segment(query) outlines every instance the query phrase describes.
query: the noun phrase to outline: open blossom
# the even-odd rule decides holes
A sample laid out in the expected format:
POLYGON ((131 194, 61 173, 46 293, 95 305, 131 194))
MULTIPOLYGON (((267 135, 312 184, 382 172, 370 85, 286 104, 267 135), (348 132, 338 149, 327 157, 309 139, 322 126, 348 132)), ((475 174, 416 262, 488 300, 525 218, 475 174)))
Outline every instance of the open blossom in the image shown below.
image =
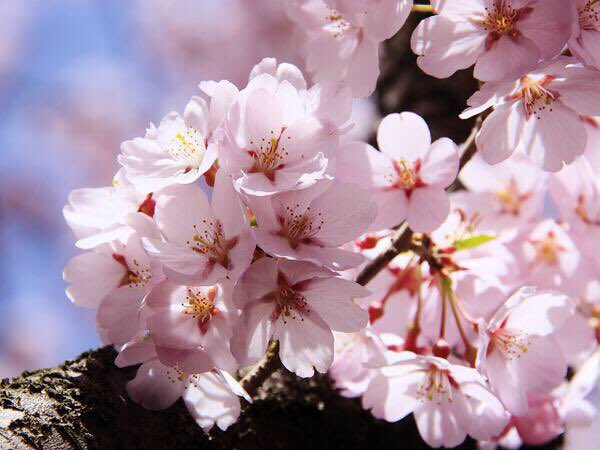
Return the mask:
POLYGON ((156 205, 155 220, 165 239, 143 239, 144 245, 149 253, 164 265, 165 274, 173 280, 184 283, 188 282, 205 285, 210 285, 223 278, 237 279, 250 263, 255 246, 253 238, 250 234, 243 208, 239 199, 233 190, 230 179, 219 170, 216 180, 210 205, 206 195, 199 187, 190 185, 172 186, 166 189, 156 205))
MULTIPOLYGON (((552 220, 548 219, 537 224, 529 229, 525 228, 515 240, 509 244, 509 248, 514 255, 519 268, 520 278, 525 285, 531 285, 551 289, 560 289, 564 292, 569 292, 568 285, 578 270, 581 258, 580 253, 571 237, 569 232, 552 220)), ((576 279, 571 282, 578 283, 576 279)))
POLYGON ((176 363, 179 368, 188 372, 199 373, 204 368, 212 369, 214 367, 229 371, 237 370, 237 365, 229 349, 229 341, 232 335, 232 328, 237 316, 237 309, 233 306, 231 282, 224 280, 215 286, 200 286, 178 285, 168 281, 164 281, 153 289, 145 301, 150 311, 147 320, 147 327, 156 344, 167 348, 158 353, 160 361, 172 365, 176 363))
POLYGON ((377 335, 368 328, 354 333, 345 333, 335 332, 334 335, 334 360, 328 373, 334 381, 336 388, 340 389, 340 395, 347 397, 357 397, 364 393, 373 377, 377 374, 377 370, 371 367, 366 367, 365 362, 375 360, 382 357, 384 350, 384 345, 377 335))
POLYGON ((157 193, 142 193, 133 186, 124 176, 123 171, 119 171, 113 181, 113 186, 97 188, 85 188, 72 191, 69 195, 68 204, 63 209, 63 214, 67 223, 78 240, 76 244, 79 248, 90 249, 117 239, 127 237, 131 227, 142 227, 146 228, 151 224, 155 209, 157 193))
MULTIPOLYGON (((116 344, 124 344, 145 326, 145 313, 142 302, 149 291, 164 278, 160 265, 151 260, 142 247, 139 234, 134 229, 129 229, 129 236, 122 241, 114 241, 110 244, 104 244, 91 251, 73 257, 64 268, 63 278, 71 284, 66 291, 68 297, 75 305, 98 309, 97 319, 99 327, 104 330, 105 341, 116 344)), ((158 235, 156 230, 153 235, 158 235)))
POLYGON ((596 0, 571 0, 577 10, 577 15, 572 36, 568 44, 572 53, 583 62, 588 65, 600 68, 600 3, 596 0))
POLYGON ((559 57, 554 60, 543 63, 514 83, 504 82, 488 82, 466 102, 471 106, 460 117, 465 118, 478 114, 488 108, 494 106, 494 111, 485 119, 476 139, 477 147, 488 163, 495 164, 508 158, 517 148, 528 154, 532 161, 547 171, 555 172, 561 169, 564 163, 570 163, 585 151, 587 139, 586 131, 580 115, 600 115, 600 78, 595 70, 576 65, 573 58, 559 57))
POLYGON ((237 88, 228 82, 223 81, 212 86, 210 103, 199 97, 193 97, 187 105, 182 116, 176 112, 171 112, 164 117, 157 128, 153 125, 148 129, 145 137, 124 142, 121 146, 121 154, 118 158, 119 163, 123 166, 126 177, 140 189, 151 192, 176 183, 188 184, 193 182, 210 169, 217 158, 218 151, 217 147, 221 138, 221 134, 215 132, 238 93, 237 88))
POLYGON ((297 260, 304 260, 336 270, 344 270, 358 265, 365 259, 359 254, 339 247, 356 238, 365 231, 376 215, 376 205, 370 200, 368 192, 357 185, 349 183, 334 183, 327 181, 322 181, 313 186, 305 189, 276 194, 268 197, 256 197, 249 202, 258 224, 258 228, 252 229, 257 243, 263 250, 272 255, 297 260))
POLYGON ((461 182, 469 191, 460 203, 470 212, 477 211, 481 218, 480 229, 517 229, 521 226, 536 219, 541 215, 547 186, 545 173, 537 166, 531 162, 525 154, 515 153, 506 160, 492 166, 484 161, 481 155, 477 154, 467 163, 461 171, 459 178, 461 182))
POLYGON ((516 293, 495 315, 486 330, 480 330, 482 339, 479 355, 479 367, 486 375, 492 387, 508 410, 514 415, 521 416, 526 415, 528 408, 527 395, 529 391, 539 394, 547 394, 561 383, 567 370, 566 361, 557 342, 553 339, 553 333, 559 330, 574 313, 574 303, 565 295, 551 291, 535 291, 525 288, 516 293))
POLYGON ((238 394, 251 401, 246 393, 228 373, 220 371, 212 371, 198 374, 184 372, 178 366, 168 366, 161 363, 157 357, 155 345, 150 338, 136 338, 124 346, 116 360, 117 366, 123 367, 142 363, 137 372, 135 378, 127 383, 127 391, 133 400, 148 409, 155 410, 167 409, 181 397, 194 420, 207 432, 215 423, 220 429, 225 430, 236 421, 241 410, 238 394))
POLYGON ((351 88, 354 97, 367 97, 373 92, 379 73, 378 48, 379 43, 391 37, 402 27, 410 12, 413 0, 367 0, 358 2, 350 0, 286 0, 286 7, 289 16, 304 29, 307 35, 307 68, 316 83, 331 80, 344 80, 351 88))
POLYGON ((420 23, 413 34, 411 43, 413 51, 419 56, 417 63, 428 74, 441 78, 448 77, 458 70, 463 69, 475 64, 474 77, 483 81, 514 80, 534 68, 540 59, 547 59, 558 55, 571 35, 573 16, 572 9, 562 0, 470 0, 463 1, 440 0, 433 0, 432 4, 436 11, 437 15, 427 18, 420 23))
POLYGON ((400 114, 391 114, 384 118, 379 126, 377 137, 380 153, 366 143, 350 142, 340 148, 336 162, 336 173, 342 180, 355 182, 369 190, 378 206, 377 218, 369 229, 376 230, 393 227, 405 219, 414 231, 432 231, 442 223, 449 213, 450 203, 445 189, 457 176, 459 159, 457 146, 449 139, 442 138, 432 143, 428 126, 422 118, 414 113, 405 112, 400 114))
POLYGON ((348 90, 339 85, 316 85, 307 91, 297 72, 288 67, 280 70, 273 67, 276 62, 263 60, 254 70, 247 87, 241 91, 237 100, 233 105, 224 124, 226 135, 219 157, 219 163, 223 170, 232 176, 237 188, 250 195, 266 195, 287 190, 306 187, 325 177, 328 160, 335 152, 342 129, 338 128, 349 118, 351 104, 348 90), (270 73, 275 69, 275 76, 270 73))
POLYGON ((390 361, 379 369, 380 373, 371 382, 363 398, 363 406, 371 411, 375 417, 395 422, 413 412, 420 435, 430 447, 453 447, 459 445, 469 435, 477 439, 486 440, 500 434, 508 422, 509 416, 499 400, 490 390, 483 376, 474 369, 452 364, 445 359, 429 356, 420 356, 410 352, 403 352, 393 356, 390 361))
POLYGON ((334 340, 332 331, 353 332, 362 329, 367 323, 367 313, 354 303, 354 299, 368 295, 369 291, 354 282, 336 277, 335 273, 307 262, 281 260, 270 258, 261 258, 250 266, 237 283, 234 293, 234 304, 242 310, 231 345, 233 352, 241 365, 256 363, 265 353, 270 338, 279 341, 279 357, 286 368, 302 377, 312 377, 315 368, 318 372, 325 373, 333 362, 334 340))

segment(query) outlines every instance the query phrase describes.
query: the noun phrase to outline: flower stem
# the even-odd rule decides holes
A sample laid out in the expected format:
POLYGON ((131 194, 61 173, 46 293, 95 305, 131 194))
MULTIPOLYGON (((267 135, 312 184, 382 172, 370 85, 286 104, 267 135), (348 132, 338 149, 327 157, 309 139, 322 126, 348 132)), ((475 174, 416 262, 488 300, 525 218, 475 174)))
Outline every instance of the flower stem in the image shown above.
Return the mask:
POLYGON ((441 319, 439 337, 439 339, 445 339, 446 314, 447 307, 446 304, 448 300, 447 290, 446 286, 447 282, 447 278, 441 278, 441 290, 440 292, 442 304, 441 319))
POLYGON ((476 348, 472 345, 465 332, 462 325, 456 303, 457 299, 453 292, 449 292, 448 298, 455 321, 460 335, 463 342, 465 346, 465 357, 470 364, 474 367, 476 355, 476 348))
POLYGON ((432 5, 425 5, 417 4, 412 6, 412 12, 425 13, 435 14, 435 10, 432 5))
POLYGON ((259 363, 252 368, 239 382, 249 395, 250 397, 254 398, 262 384, 274 373, 283 366, 279 357, 279 341, 271 341, 264 356, 259 363))

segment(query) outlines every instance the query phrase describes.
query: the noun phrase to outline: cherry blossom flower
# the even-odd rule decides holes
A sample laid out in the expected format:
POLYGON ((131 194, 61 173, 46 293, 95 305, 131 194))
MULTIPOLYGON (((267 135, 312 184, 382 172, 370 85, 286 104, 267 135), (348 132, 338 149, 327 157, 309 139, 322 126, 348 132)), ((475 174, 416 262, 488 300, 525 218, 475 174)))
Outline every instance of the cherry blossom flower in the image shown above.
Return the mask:
POLYGON ((434 0, 431 2, 438 14, 420 22, 413 34, 411 42, 412 49, 419 57, 417 62, 423 71, 439 78, 448 77, 458 70, 463 69, 475 64, 474 77, 483 81, 514 80, 534 68, 540 59, 547 59, 556 56, 566 44, 571 34, 573 13, 569 7, 565 8, 564 1, 560 0, 479 0, 454 1, 450 0, 434 0))
POLYGON ((531 391, 538 394, 547 394, 562 382, 567 368, 564 356, 552 336, 574 313, 574 304, 567 296, 553 291, 535 291, 525 288, 516 293, 495 315, 486 329, 481 332, 482 342, 479 351, 479 367, 486 375, 492 387, 508 410, 514 415, 521 416, 525 415, 528 409, 527 392, 531 391))
POLYGON ((334 360, 328 373, 334 381, 342 396, 353 398, 362 395, 366 390, 373 377, 377 374, 377 370, 366 366, 364 362, 376 360, 381 357, 385 349, 383 343, 376 334, 367 328, 355 333, 334 333, 334 360))
POLYGON ((306 65, 315 82, 334 80, 344 80, 351 88, 354 97, 367 97, 373 92, 379 73, 378 48, 379 43, 393 36, 404 24, 411 10, 412 0, 366 0, 361 2, 342 0, 286 0, 286 7, 289 17, 300 25, 307 35, 307 54, 306 65))
POLYGON ((218 151, 217 147, 220 136, 215 136, 214 132, 237 95, 237 88, 230 83, 223 81, 214 88, 210 103, 199 97, 193 97, 186 107, 183 116, 175 112, 171 112, 164 117, 158 127, 151 125, 144 138, 123 142, 118 160, 124 169, 126 177, 140 189, 151 192, 176 183, 187 184, 194 182, 203 174, 208 171, 216 160, 218 151))
MULTIPOLYGON (((143 302, 147 293, 164 278, 161 267, 149 257, 142 247, 139 234, 130 228, 129 235, 124 241, 114 241, 109 244, 104 244, 91 251, 73 257, 65 267, 63 277, 70 285, 66 291, 68 297, 75 305, 98 309, 97 319, 99 328, 103 328, 105 343, 123 344, 145 327, 145 314, 143 302)), ((155 229, 153 235, 157 237, 158 233, 155 229)))
POLYGON ((231 344, 233 353, 242 365, 254 364, 264 355, 270 338, 279 341, 279 355, 284 366, 301 377, 311 377, 315 369, 324 374, 333 363, 334 341, 332 331, 353 332, 363 328, 367 322, 367 313, 354 303, 354 298, 367 296, 369 291, 354 282, 336 277, 334 273, 307 262, 280 260, 269 258, 261 258, 250 266, 237 283, 234 293, 234 304, 242 310, 231 344))
POLYGON ((461 170, 459 178, 461 182, 470 192, 460 200, 460 205, 470 212, 477 212, 481 218, 480 229, 491 229, 516 230, 521 226, 538 218, 542 213, 544 198, 547 186, 545 173, 537 166, 531 162, 527 156, 521 153, 516 153, 504 161, 492 166, 484 161, 480 154, 476 154, 461 170))
POLYGON ((269 254, 290 259, 309 261, 336 270, 344 270, 359 265, 364 259, 360 254, 339 248, 343 244, 356 238, 365 231, 376 215, 376 206, 370 199, 369 193, 357 185, 349 183, 331 183, 327 181, 322 181, 313 186, 305 189, 276 194, 268 197, 257 197, 248 201, 259 225, 253 231, 257 244, 269 254))
POLYGON ((150 338, 142 338, 133 340, 124 346, 116 360, 117 366, 124 367, 141 363, 135 378, 127 383, 127 391, 133 400, 148 409, 155 410, 165 409, 172 405, 181 397, 194 420, 206 431, 210 430, 215 423, 220 429, 225 430, 237 420, 241 410, 238 395, 244 396, 247 400, 251 401, 247 394, 234 380, 230 375, 221 371, 214 371, 198 374, 192 374, 184 372, 177 367, 167 366, 161 363, 157 358, 154 344, 150 338))
POLYGON ((251 195, 268 195, 280 191, 309 186, 319 179, 323 178, 327 167, 327 153, 337 147, 338 133, 335 123, 316 116, 315 106, 308 98, 305 92, 300 92, 287 80, 280 82, 266 72, 250 80, 249 86, 241 92, 240 97, 233 107, 226 123, 227 137, 223 145, 219 160, 223 170, 232 175, 238 188, 251 195))
POLYGON ((174 365, 187 372, 199 373, 203 367, 217 367, 231 372, 238 368, 230 352, 228 343, 232 335, 232 327, 237 317, 237 311, 232 303, 232 283, 225 280, 219 284, 212 286, 188 286, 178 285, 168 281, 164 281, 155 287, 145 301, 151 311, 147 319, 147 327, 157 345, 168 348, 159 353, 159 358, 163 363, 174 365), (213 362, 208 365, 205 359, 213 362))
POLYGON ((393 227, 405 219, 413 230, 429 232, 440 226, 449 213, 450 205, 445 189, 455 178, 458 171, 458 149, 452 141, 446 138, 439 139, 432 144, 429 129, 424 120, 414 113, 405 112, 400 114, 391 114, 384 118, 379 126, 377 138, 381 153, 365 143, 355 142, 347 143, 340 148, 336 162, 336 173, 342 180, 355 182, 372 192, 373 200, 378 204, 378 216, 369 229, 376 230, 393 227))
POLYGON ((572 36, 568 44, 572 53, 584 63, 600 69, 600 3, 596 0, 571 0, 577 9, 577 15, 572 36))
POLYGON ((485 119, 476 139, 477 147, 486 161, 491 164, 495 164, 506 159, 516 150, 521 150, 527 153, 534 162, 545 170, 555 172, 561 169, 564 163, 570 163, 585 151, 587 138, 585 127, 579 115, 600 115, 600 79, 596 71, 573 64, 575 60, 565 57, 561 57, 543 63, 514 83, 502 82, 487 83, 466 102, 471 106, 460 117, 467 118, 477 114, 492 106, 496 109, 485 119))
POLYGON ((564 292, 569 292, 567 284, 577 271, 581 260, 580 253, 574 242, 567 231, 554 221, 549 219, 538 223, 533 228, 521 230, 521 235, 509 244, 509 249, 515 256, 520 272, 520 278, 524 284, 537 286, 542 288, 555 289, 560 289, 564 292))
POLYGON ((114 240, 127 238, 131 227, 147 230, 151 225, 155 209, 157 193, 141 193, 124 177, 123 172, 119 171, 113 181, 113 186, 98 188, 87 188, 74 190, 69 195, 69 203, 63 209, 63 214, 67 223, 78 240, 76 244, 79 248, 90 249, 114 240))
POLYGON ((442 358, 415 355, 411 352, 401 352, 389 360, 388 364, 382 366, 379 374, 371 382, 363 398, 363 406, 371 411, 374 416, 392 422, 398 421, 413 412, 419 432, 426 443, 432 447, 453 447, 459 445, 469 435, 477 439, 486 440, 500 434, 508 422, 509 416, 500 402, 490 390, 482 375, 474 369, 452 364, 442 358))
POLYGON ((166 240, 144 239, 144 247, 154 257, 164 265, 165 274, 174 281, 210 285, 224 278, 236 279, 250 263, 255 246, 254 241, 251 237, 241 203, 234 191, 230 179, 219 170, 216 180, 211 205, 202 190, 196 186, 188 185, 172 186, 167 189, 156 205, 155 220, 166 240))

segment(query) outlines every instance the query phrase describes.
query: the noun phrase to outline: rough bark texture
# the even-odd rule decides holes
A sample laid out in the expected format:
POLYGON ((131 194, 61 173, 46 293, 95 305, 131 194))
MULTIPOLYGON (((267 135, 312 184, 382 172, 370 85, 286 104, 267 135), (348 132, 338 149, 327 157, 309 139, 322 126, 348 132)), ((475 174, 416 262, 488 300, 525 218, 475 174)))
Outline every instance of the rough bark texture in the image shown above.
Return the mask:
MULTIPOLYGON (((342 398, 335 392, 327 376, 318 376, 310 380, 302 380, 286 372, 277 372, 259 392, 261 398, 245 409, 238 422, 226 432, 216 431, 208 436, 194 423, 181 402, 165 411, 154 412, 146 410, 132 402, 125 391, 125 383, 134 377, 136 368, 118 369, 113 364, 115 351, 107 347, 83 355, 56 368, 27 373, 14 381, 4 380, 0 385, 0 449, 161 449, 367 449, 404 449, 417 450, 425 448, 411 418, 392 424, 377 420, 361 408, 359 400, 342 398)), ((422 115, 431 126, 433 138, 449 136, 458 143, 463 142, 472 130, 473 121, 462 121, 456 116, 464 108, 466 99, 478 87, 467 70, 445 80, 438 80, 427 76, 417 68, 409 46, 410 33, 422 15, 410 18, 408 23, 396 37, 386 43, 382 56, 382 75, 377 91, 377 103, 383 115, 393 112, 413 111, 422 115)), ((475 449, 474 442, 467 440, 459 449, 475 449)), ((555 443, 545 448, 558 448, 555 443)))
MULTIPOLYGON (((326 376, 318 376, 310 380, 300 379, 287 372, 277 372, 259 392, 259 399, 245 409, 237 423, 225 432, 216 430, 207 435, 196 425, 181 402, 164 411, 148 411, 132 402, 125 391, 125 383, 135 375, 135 368, 119 369, 113 365, 115 354, 113 348, 105 347, 83 355, 56 368, 27 373, 14 381, 4 380, 0 386, 0 449, 76 450, 81 449, 157 449, 161 450, 206 449, 276 450, 291 449, 403 449, 416 450, 428 448, 421 440, 411 419, 392 424, 377 420, 361 408, 359 400, 343 398, 337 394, 326 376)), ((473 441, 468 441, 458 449, 476 449, 473 441)))

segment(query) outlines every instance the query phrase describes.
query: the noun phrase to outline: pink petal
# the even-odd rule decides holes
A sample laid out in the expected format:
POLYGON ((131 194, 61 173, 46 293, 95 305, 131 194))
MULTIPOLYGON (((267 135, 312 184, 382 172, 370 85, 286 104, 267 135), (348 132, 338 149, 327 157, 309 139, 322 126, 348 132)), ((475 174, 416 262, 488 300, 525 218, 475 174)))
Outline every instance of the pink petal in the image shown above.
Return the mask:
POLYGON ((377 205, 377 214, 376 218, 369 228, 368 231, 377 231, 396 226, 406 219, 409 202, 404 191, 400 189, 392 189, 384 191, 377 191, 373 193, 372 198, 377 205), (389 205, 395 205, 391 209, 389 205))
POLYGON ((241 410, 239 399, 220 378, 216 373, 206 373, 192 377, 193 381, 183 395, 184 402, 193 419, 206 431, 210 430, 215 423, 221 430, 225 430, 234 423, 236 422, 241 410))
POLYGON ((157 346, 156 349, 159 360, 164 364, 170 367, 176 367, 181 371, 185 373, 201 373, 210 371, 215 367, 215 363, 208 353, 203 349, 199 347, 191 349, 182 349, 157 346))
POLYGON ((307 287, 302 289, 302 294, 308 301, 311 309, 317 312, 320 317, 325 321, 332 330, 343 332, 355 332, 365 327, 368 322, 368 314, 354 302, 354 299, 368 296, 371 293, 367 289, 351 281, 334 277, 332 278, 318 279, 314 279, 309 283, 307 287))
POLYGON ((282 315, 274 324, 273 337, 278 340, 280 345, 279 356, 285 368, 299 376, 305 378, 313 376, 315 368, 319 373, 326 373, 333 361, 333 334, 327 324, 313 311, 302 313, 295 317, 289 317, 284 320, 282 315))
POLYGON ((503 36, 488 50, 479 57, 474 69, 474 78, 484 81, 515 80, 527 72, 535 67, 540 57, 540 52, 538 48, 532 41, 527 38, 522 36, 515 38, 503 36))
POLYGON ((447 193, 441 188, 432 186, 432 187, 417 188, 413 191, 409 201, 407 218, 407 222, 414 231, 425 232, 430 232, 434 230, 442 224, 450 212, 450 202, 447 193))
POLYGON ((365 18, 363 26, 366 34, 374 41, 378 42, 383 41, 393 36, 403 26, 411 11, 412 0, 380 0, 371 3, 365 18))
POLYGON ((504 104, 497 107, 484 121, 481 129, 476 138, 476 144, 484 159, 489 164, 496 164, 506 159, 519 147, 521 136, 525 121, 525 117, 520 103, 504 104))
POLYGON ((507 326, 515 329, 520 330, 532 335, 546 336, 562 328, 566 321, 570 319, 574 313, 575 309, 573 301, 567 296, 558 292, 550 291, 538 291, 519 302, 511 312, 507 321, 507 326))
POLYGON ((452 395, 452 402, 444 401, 438 402, 425 400, 420 406, 415 409, 414 416, 420 435, 427 444, 432 447, 454 447, 463 442, 466 437, 466 430, 462 425, 462 418, 468 417, 470 413, 468 403, 464 395, 457 390, 453 390, 452 395))
POLYGON ((576 18, 573 10, 566 6, 564 0, 544 0, 543 6, 539 4, 533 6, 533 11, 519 20, 519 30, 523 35, 534 43, 541 52, 540 56, 542 59, 551 58, 559 54, 566 44, 571 35, 572 25, 576 18))
POLYGON ((275 305, 269 302, 265 302, 258 300, 254 300, 247 304, 243 310, 237 323, 234 329, 234 333, 231 343, 231 351, 241 366, 245 366, 253 364, 259 361, 264 355, 267 349, 268 342, 272 335, 272 323, 271 318, 274 313, 275 305))
POLYGON ((155 219, 160 229, 165 235, 168 241, 174 244, 185 245, 187 241, 190 241, 195 234, 200 233, 206 228, 205 222, 214 222, 215 220, 207 196, 199 187, 190 185, 171 186, 157 201, 155 215, 155 219))
POLYGON ((127 391, 132 399, 147 409, 154 410, 160 410, 165 409, 174 404, 181 395, 183 390, 183 383, 177 380, 178 374, 172 369, 165 366, 157 360, 152 360, 143 364, 138 370, 135 378, 127 383, 127 391))
POLYGON ((404 112, 400 114, 396 113, 386 116, 381 122, 378 129, 377 139, 380 150, 394 160, 399 160, 403 159, 411 163, 419 158, 423 158, 431 145, 431 137, 429 129, 425 121, 419 115, 409 112, 404 112))
POLYGON ((278 286, 277 280, 278 276, 277 264, 274 258, 258 258, 243 274, 236 285, 233 296, 233 302, 237 308, 244 308, 252 301, 261 299, 266 295, 276 290, 278 286))
POLYGON ((115 290, 103 300, 98 309, 97 321, 100 326, 106 329, 108 338, 112 344, 123 345, 142 330, 143 324, 141 307, 144 296, 144 291, 139 289, 132 288, 128 286, 124 286, 115 290))
POLYGON ((321 243, 328 246, 339 246, 357 237, 364 232, 373 221, 376 215, 376 205, 371 201, 369 192, 352 183, 336 183, 322 195, 314 200, 311 204, 311 212, 313 216, 321 214, 322 225, 320 230, 316 233, 315 238, 321 243))
POLYGON ((447 138, 441 138, 433 143, 423 160, 420 175, 421 179, 428 185, 435 185, 445 188, 453 182, 458 172, 459 158, 457 146, 453 141, 447 138))
POLYGON ((278 136, 281 131, 283 123, 283 111, 278 99, 275 95, 263 89, 257 89, 249 94, 246 101, 245 118, 245 124, 246 140, 248 145, 269 145, 269 140, 278 136))
POLYGON ((335 160, 335 175, 343 181, 355 183, 366 189, 377 187, 381 187, 389 185, 389 180, 385 177, 393 170, 393 166, 389 157, 368 144, 361 142, 349 142, 342 145, 337 152, 335 160))
POLYGON ((104 254, 93 252, 88 252, 73 257, 67 264, 63 273, 63 279, 72 284, 67 288, 66 293, 70 300, 76 305, 91 308, 98 308, 102 299, 108 295, 111 291, 119 286, 127 271, 125 267, 110 256, 104 254))
POLYGON ((368 97, 374 91, 379 73, 378 45, 366 37, 362 37, 348 64, 345 80, 352 90, 353 96, 357 98, 361 98, 368 97))
POLYGON ((485 50, 486 34, 481 31, 479 27, 468 20, 461 19, 456 21, 441 15, 423 19, 413 33, 411 40, 412 51, 418 55, 417 63, 422 70, 428 74, 440 78, 447 78, 458 70, 466 68, 475 63, 477 59, 485 50))
POLYGON ((524 130, 523 141, 523 147, 533 161, 547 171, 555 172, 561 169, 564 163, 568 164, 574 161, 576 157, 584 153, 587 140, 585 128, 577 113, 558 100, 548 107, 528 119, 524 130))

